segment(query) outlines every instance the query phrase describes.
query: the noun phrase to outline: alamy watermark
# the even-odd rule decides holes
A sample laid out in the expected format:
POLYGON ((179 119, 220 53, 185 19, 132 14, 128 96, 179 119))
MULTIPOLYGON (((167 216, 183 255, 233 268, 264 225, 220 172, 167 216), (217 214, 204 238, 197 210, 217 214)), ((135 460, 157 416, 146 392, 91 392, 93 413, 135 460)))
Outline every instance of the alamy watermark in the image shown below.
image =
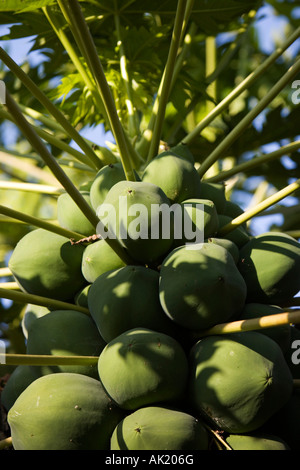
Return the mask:
POLYGON ((97 226, 97 233, 103 238, 125 240, 129 238, 133 240, 142 239, 146 240, 149 239, 153 240, 164 239, 184 240, 187 248, 194 249, 196 244, 198 245, 204 242, 204 204, 198 203, 192 204, 188 203, 183 205, 176 203, 171 206, 165 203, 161 204, 151 204, 150 211, 146 205, 137 203, 129 206, 128 205, 126 196, 120 196, 117 211, 114 205, 108 203, 104 203, 99 206, 97 210, 97 215, 100 220, 97 226))
POLYGON ((0 80, 0 104, 6 104, 6 86, 4 82, 5 81, 0 80))
POLYGON ((6 343, 4 341, 0 340, 0 365, 2 364, 6 364, 6 343))
POLYGON ((292 84, 292 89, 295 89, 294 93, 293 91, 291 97, 292 103, 296 105, 299 104, 300 104, 300 80, 295 80, 292 84))

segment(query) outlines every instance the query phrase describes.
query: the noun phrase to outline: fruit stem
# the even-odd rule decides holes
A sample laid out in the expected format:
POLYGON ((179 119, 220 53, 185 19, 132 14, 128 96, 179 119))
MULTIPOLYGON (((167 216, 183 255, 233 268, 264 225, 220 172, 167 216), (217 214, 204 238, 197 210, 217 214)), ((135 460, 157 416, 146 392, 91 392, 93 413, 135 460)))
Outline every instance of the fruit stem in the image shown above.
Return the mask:
POLYGON ((56 366, 67 365, 71 366, 84 365, 93 365, 98 363, 99 356, 63 356, 41 355, 17 354, 6 354, 1 356, 3 356, 5 361, 5 365, 18 365, 43 366, 56 366))
POLYGON ((294 33, 283 43, 281 47, 277 48, 255 71, 250 74, 229 94, 207 115, 206 114, 205 118, 181 141, 186 144, 190 144, 206 127, 228 107, 230 103, 234 101, 238 97, 254 83, 257 79, 261 77, 274 62, 283 54, 285 50, 299 38, 300 34, 300 27, 298 27, 294 33))
POLYGON ((99 160, 97 156, 92 149, 77 131, 68 121, 58 108, 54 105, 33 81, 29 77, 9 56, 0 46, 0 58, 5 64, 20 80, 32 94, 52 115, 62 126, 70 137, 75 141, 82 150, 86 156, 86 163, 89 161, 96 170, 100 169, 99 160))
POLYGON ((63 189, 58 187, 40 184, 28 183, 22 183, 6 181, 0 181, 0 189, 15 190, 23 191, 28 192, 38 193, 56 196, 58 196, 64 192, 64 190, 63 189))
POLYGON ((125 132, 118 116, 114 100, 103 70, 102 64, 99 58, 97 50, 79 3, 77 0, 58 0, 58 3, 68 23, 76 41, 91 71, 96 83, 107 113, 111 129, 118 147, 125 174, 127 180, 132 181, 136 180, 134 172, 131 164, 130 153, 128 149, 128 142, 125 137, 125 132))
POLYGON ((200 332, 196 335, 199 339, 203 337, 215 335, 221 335, 254 330, 262 329, 290 324, 300 324, 300 310, 294 310, 294 311, 265 316, 249 319, 230 322, 216 325, 204 331, 200 332))
POLYGON ((31 304, 45 307, 58 310, 75 310, 83 313, 89 315, 90 313, 88 309, 75 304, 70 303, 54 299, 44 297, 36 295, 23 292, 14 291, 7 289, 0 288, 0 298, 8 299, 12 301, 24 304, 31 304))
POLYGON ((292 183, 260 203, 256 206, 244 212, 244 213, 232 220, 221 228, 218 233, 218 236, 222 237, 225 236, 233 230, 262 212, 291 194, 300 188, 300 178, 296 182, 292 183))
POLYGON ((10 268, 6 267, 2 268, 0 268, 0 277, 7 277, 12 276, 12 274, 10 268))

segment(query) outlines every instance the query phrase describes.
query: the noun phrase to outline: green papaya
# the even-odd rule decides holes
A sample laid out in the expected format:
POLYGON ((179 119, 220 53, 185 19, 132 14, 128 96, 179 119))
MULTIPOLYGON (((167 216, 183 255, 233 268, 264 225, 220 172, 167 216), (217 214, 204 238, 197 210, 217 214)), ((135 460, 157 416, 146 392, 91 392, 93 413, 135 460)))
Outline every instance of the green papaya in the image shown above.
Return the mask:
POLYGON ((104 239, 101 239, 87 246, 83 254, 82 263, 82 273, 87 282, 92 283, 102 274, 108 271, 121 268, 121 267, 126 266, 124 262, 116 253, 104 239))
POLYGON ((121 181, 126 180, 125 172, 121 163, 114 163, 112 164, 106 165, 99 170, 95 178, 92 183, 90 190, 90 198, 92 206, 96 212, 98 208, 103 202, 108 192, 117 182, 121 181))
POLYGON ((206 337, 197 342, 191 350, 189 368, 190 372, 189 393, 192 406, 210 420, 220 429, 230 434, 242 434, 255 431, 267 422, 290 398, 293 388, 293 379, 285 360, 282 351, 276 342, 269 337, 255 331, 250 331, 239 333, 206 337))
POLYGON ((182 217, 174 217, 174 247, 189 243, 202 242, 208 237, 215 235, 218 231, 219 225, 218 215, 215 206, 213 202, 205 199, 189 199, 184 201, 180 204, 182 215, 182 217))
MULTIPOLYGON (((227 200, 226 201, 222 214, 227 216, 233 219, 240 216, 240 215, 244 214, 244 210, 236 203, 232 202, 234 201, 227 200)), ((245 228, 247 228, 247 224, 246 223, 242 225, 245 228)))
POLYGON ((194 157, 187 144, 181 143, 179 143, 179 144, 170 148, 170 152, 189 161, 194 165, 195 161, 194 157))
POLYGON ((89 284, 86 286, 78 292, 76 294, 74 298, 75 304, 82 307, 87 308, 88 308, 88 292, 90 288, 91 284, 89 284))
MULTIPOLYGON (((277 306, 257 303, 247 303, 241 313, 238 317, 238 320, 245 320, 279 314, 280 314, 286 311, 277 306)), ((291 326, 288 324, 284 325, 277 325, 273 327, 258 329, 258 331, 271 337, 281 348, 284 353, 290 349, 291 333, 291 326)))
POLYGON ((208 328, 216 324, 225 322, 237 315, 244 307, 246 296, 246 285, 229 251, 222 246, 210 243, 197 244, 199 245, 178 247, 171 252, 164 260, 161 266, 160 271, 159 298, 163 309, 168 316, 178 324, 191 330, 200 330, 208 328))
POLYGON ((149 406, 137 410, 124 418, 116 427, 112 435, 111 440, 110 450, 162 450, 166 451, 187 450, 208 450, 209 439, 206 429, 200 420, 189 414, 181 411, 157 406, 149 406))
POLYGON ((165 255, 172 245, 173 241, 171 226, 171 216, 169 200, 162 190, 157 186, 151 183, 121 181, 113 186, 107 195, 104 202, 99 208, 97 214, 100 220, 99 225, 103 228, 98 232, 105 238, 117 238, 133 259, 135 261, 146 264, 150 264, 155 262, 165 255), (167 223, 167 230, 165 230, 165 223, 167 223))
POLYGON ((99 380, 83 375, 71 373, 55 373, 38 378, 23 391, 9 411, 7 417, 11 432, 13 450, 109 450, 111 435, 116 426, 124 416, 124 412, 115 405, 106 394, 99 380))
POLYGON ((91 286, 88 296, 88 306, 92 317, 99 330, 100 334, 107 343, 126 331, 131 329, 140 327, 173 334, 175 333, 175 326, 171 320, 166 316, 160 304, 158 295, 159 283, 159 273, 155 270, 142 266, 131 266, 129 265, 119 269, 107 272, 98 277, 91 286))
MULTIPOLYGON (((249 234, 246 230, 243 225, 242 225, 235 228, 222 237, 228 239, 232 241, 240 248, 250 241, 251 238, 249 234)), ((220 229, 229 223, 233 220, 233 218, 226 215, 220 214, 219 215, 219 229, 220 229)))
MULTIPOLYGON (((36 319, 29 331, 26 347, 27 354, 32 355, 73 356, 98 356, 106 344, 90 316, 74 310, 58 310, 50 312, 48 315, 36 319)), ((88 375, 98 379, 97 364, 89 365, 62 365, 52 366, 45 365, 41 366, 33 366, 39 375, 44 375, 57 372, 70 372, 88 375)))
POLYGON ((125 410, 135 410, 141 407, 157 403, 167 403, 172 404, 181 399, 186 389, 188 377, 188 362, 186 354, 179 343, 171 336, 148 329, 136 328, 123 333, 107 344, 99 356, 98 367, 100 380, 106 392, 115 403, 125 410))
POLYGON ((72 301, 75 294, 87 284, 81 272, 81 265, 84 248, 82 245, 72 245, 68 239, 62 236, 43 229, 35 229, 24 236, 17 244, 10 258, 8 265, 17 282, 22 290, 28 293, 63 301, 72 301))
POLYGON ((202 180, 201 181, 201 198, 210 200, 214 202, 218 214, 222 214, 224 209, 225 209, 226 201, 227 201, 225 191, 225 185, 221 183, 209 183, 208 181, 202 180))
POLYGON ((232 449, 238 451, 242 450, 246 450, 250 451, 257 450, 271 451, 276 450, 284 451, 291 450, 287 443, 285 443, 281 438, 269 434, 257 433, 253 433, 251 434, 237 435, 232 434, 226 438, 226 441, 232 449))
POLYGON ((236 264, 238 263, 239 259, 239 249, 236 244, 232 241, 224 238, 210 237, 204 242, 220 245, 227 249, 229 251, 233 258, 236 264))
MULTIPOLYGON (((68 193, 64 193, 59 196, 57 200, 57 218, 60 226, 66 229, 76 232, 85 236, 89 236, 93 235, 96 231, 96 229, 87 218, 68 193)), ((90 197, 89 192, 85 191, 79 191, 88 204, 91 206, 90 197)))
POLYGON ((19 396, 38 376, 37 371, 34 371, 31 366, 25 365, 18 365, 12 372, 1 393, 1 403, 7 411, 12 407, 16 400, 19 396))
POLYGON ((300 243, 289 235, 278 232, 266 232, 253 238, 241 248, 238 267, 247 285, 247 302, 274 304, 279 306, 283 305, 296 295, 300 289, 300 243))
POLYGON ((179 203, 187 199, 201 197, 201 184, 199 176, 193 164, 189 161, 177 155, 170 151, 166 151, 155 157, 146 167, 142 176, 142 181, 155 184, 161 188, 172 203, 179 203))
POLYGON ((21 322, 21 326, 23 334, 26 339, 28 338, 28 332, 30 328, 32 323, 38 318, 47 314, 51 311, 46 307, 40 306, 38 305, 28 304, 26 308, 23 316, 21 322))

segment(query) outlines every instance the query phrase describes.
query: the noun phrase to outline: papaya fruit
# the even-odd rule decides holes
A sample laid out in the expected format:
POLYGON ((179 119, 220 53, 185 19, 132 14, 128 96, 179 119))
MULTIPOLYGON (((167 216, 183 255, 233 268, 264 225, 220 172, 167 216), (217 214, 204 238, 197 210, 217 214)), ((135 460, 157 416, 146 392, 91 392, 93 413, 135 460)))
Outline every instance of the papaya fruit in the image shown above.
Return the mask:
MULTIPOLYGON (((68 193, 63 193, 58 197, 57 202, 57 218, 60 226, 66 229, 76 232, 85 236, 89 236, 93 235, 96 231, 96 229, 86 217, 68 193)), ((91 206, 89 191, 79 191, 88 204, 91 206)))
POLYGON ((236 244, 232 241, 225 238, 209 237, 209 238, 205 240, 205 242, 220 245, 227 249, 229 251, 233 258, 236 264, 238 263, 239 259, 239 249, 236 244))
POLYGON ((196 410, 202 413, 220 429, 230 434, 244 434, 258 430, 264 424, 290 399, 293 389, 293 379, 285 360, 282 351, 276 342, 266 335, 253 331, 206 337, 198 341, 191 350, 189 368, 190 372, 189 391, 190 400, 196 410))
POLYGON ((179 203, 187 199, 201 197, 201 184, 199 176, 193 164, 189 161, 181 157, 170 151, 166 151, 158 155, 148 164, 143 173, 141 178, 143 182, 152 183, 160 187, 172 203, 179 203))
POLYGON ((97 214, 102 225, 102 232, 103 238, 108 237, 117 238, 122 245, 134 261, 145 264, 149 264, 154 263, 162 257, 172 246, 173 240, 171 222, 170 204, 168 198, 160 188, 154 184, 145 182, 135 182, 121 181, 113 186, 107 195, 104 202, 99 208, 97 214), (170 218, 167 221, 167 231, 165 228, 166 218, 170 218))
POLYGON ((225 185, 221 183, 211 183, 207 181, 203 180, 201 180, 201 198, 210 200, 214 202, 218 214, 222 214, 225 208, 226 202, 227 201, 226 196, 225 189, 225 185))
POLYGON ((79 290, 81 291, 77 292, 74 298, 75 304, 82 307, 87 308, 88 308, 88 292, 90 288, 91 284, 88 284, 88 285, 81 289, 79 290))
POLYGON ((194 165, 195 163, 194 155, 193 154, 187 145, 188 144, 180 143, 179 144, 170 148, 170 152, 189 161, 194 165))
POLYGON ((111 441, 110 450, 164 450, 168 451, 179 450, 208 450, 209 438, 206 429, 200 420, 187 413, 173 409, 157 406, 149 406, 137 410, 124 418, 116 427, 112 434, 111 441))
POLYGON ((270 451, 276 450, 283 451, 291 450, 287 443, 280 438, 276 436, 269 434, 257 433, 240 435, 236 434, 236 435, 233 434, 226 438, 226 442, 229 444, 232 449, 238 451, 242 450, 255 451, 259 450, 270 451))
POLYGON ((142 266, 132 266, 128 265, 119 269, 107 272, 98 277, 91 286, 88 296, 88 306, 92 317, 99 330, 100 334, 107 343, 126 331, 139 327, 146 328, 161 332, 175 334, 176 327, 173 323, 165 314, 160 304, 158 295, 159 283, 159 273, 155 270, 142 266))
POLYGON ((126 266, 124 262, 116 253, 105 240, 101 239, 94 243, 87 245, 84 251, 82 261, 82 273, 87 282, 92 283, 102 274, 108 271, 121 268, 121 267, 126 266))
POLYGON ((118 162, 106 165, 99 170, 95 178, 92 183, 90 190, 90 198, 92 206, 96 212, 98 208, 103 202, 108 192, 117 182, 121 181, 126 180, 125 173, 122 164, 118 162))
MULTIPOLYGON (((232 241, 240 248, 250 241, 251 238, 249 234, 242 224, 241 226, 235 228, 225 235, 224 234, 223 238, 228 239, 232 241)), ((226 225, 233 220, 233 218, 223 214, 219 214, 219 229, 226 225)))
POLYGON ((141 407, 157 403, 173 404, 181 399, 186 389, 188 374, 188 362, 186 354, 179 343, 171 336, 143 328, 136 328, 123 333, 107 344, 99 356, 98 367, 100 380, 107 394, 117 405, 126 410, 135 410, 141 407))
MULTIPOLYGON (((27 354, 40 355, 67 356, 98 356, 106 344, 90 316, 74 310, 55 310, 46 315, 35 320, 29 331, 26 347, 27 354)), ((95 378, 98 378, 97 364, 89 365, 62 365, 52 366, 45 365, 41 366, 34 366, 34 370, 40 375, 44 375, 57 372, 71 372, 79 374, 88 375, 95 378)))
POLYGON ((300 243, 289 235, 278 232, 266 232, 253 238, 240 249, 240 258, 238 263, 238 267, 247 285, 247 302, 274 304, 280 306, 284 305, 287 302, 300 290, 300 243))
MULTIPOLYGON (((277 306, 257 303, 247 303, 238 318, 238 320, 246 320, 254 318, 260 318, 266 316, 279 314, 284 312, 285 310, 277 306)), ((284 354, 286 351, 290 350, 291 334, 291 327, 289 323, 285 325, 278 325, 273 327, 256 330, 271 337, 281 348, 284 354)))
POLYGON ((1 403, 7 411, 12 407, 16 400, 19 396, 38 376, 37 372, 32 369, 33 366, 25 365, 18 365, 12 372, 1 393, 1 403))
POLYGON ((30 328, 32 323, 38 318, 47 314, 51 311, 46 307, 41 306, 37 305, 29 304, 26 307, 24 314, 21 321, 21 326, 23 334, 26 339, 28 338, 28 332, 30 328))
POLYGON ((191 247, 185 246, 176 248, 163 260, 160 270, 159 297, 163 310, 174 322, 185 328, 192 330, 200 330, 208 328, 216 324, 225 322, 240 313, 244 306, 246 297, 246 284, 238 270, 236 264, 228 250, 222 246, 210 243, 202 243, 191 247))
POLYGON ((124 416, 124 412, 113 403, 105 392, 99 380, 83 375, 71 373, 54 373, 38 378, 33 382, 21 393, 8 413, 7 419, 11 430, 12 441, 14 450, 109 450, 111 435, 116 426, 124 416))
POLYGON ((17 282, 22 290, 28 293, 63 301, 72 301, 75 294, 87 284, 81 272, 82 257, 84 249, 83 245, 72 245, 68 239, 62 236, 43 229, 36 229, 23 236, 14 249, 9 261, 8 265, 17 282))
POLYGON ((208 237, 215 235, 218 231, 219 225, 218 215, 214 203, 211 201, 203 199, 189 199, 184 201, 180 204, 182 215, 182 217, 174 217, 174 247, 189 243, 202 242, 208 237))

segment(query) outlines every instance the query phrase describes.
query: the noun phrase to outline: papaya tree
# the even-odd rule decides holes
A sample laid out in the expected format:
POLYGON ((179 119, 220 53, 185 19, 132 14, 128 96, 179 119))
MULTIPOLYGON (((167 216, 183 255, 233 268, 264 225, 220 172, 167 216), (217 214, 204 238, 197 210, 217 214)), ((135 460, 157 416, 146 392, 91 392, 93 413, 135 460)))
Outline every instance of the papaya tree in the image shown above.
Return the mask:
MULTIPOLYGON (((300 259, 300 213, 299 133, 300 107, 299 10, 295 2, 248 0, 140 0, 0 0, 1 45, 0 50, 0 238, 0 375, 4 391, 8 378, 21 367, 33 367, 36 374, 26 373, 23 389, 43 375, 92 369, 111 354, 105 347, 119 335, 129 349, 132 328, 148 328, 167 336, 165 347, 171 358, 169 342, 183 356, 200 337, 275 327, 280 330, 299 323, 300 259), (162 240, 161 231, 155 240, 106 236, 101 209, 107 203, 114 210, 122 195, 127 205, 111 213, 122 227, 128 210, 140 203, 147 212, 151 204, 163 205, 170 211, 174 204, 196 223, 197 205, 201 204, 204 250, 184 252, 186 240, 181 233, 174 245, 174 232, 162 240), (28 44, 28 56, 21 64, 15 59, 9 45, 18 40, 28 44), (275 36, 263 25, 269 15, 283 23, 282 33, 275 36), (91 328, 95 349, 81 347, 80 333, 91 328), (246 303, 266 306, 247 314, 243 309, 246 303), (85 315, 76 332, 71 315, 85 315), (56 353, 47 344, 57 337, 56 353), (41 327, 29 330, 37 318, 41 327), (194 275, 194 264, 202 269, 194 275), (173 267, 181 265, 180 275, 173 267), (57 333, 64 327, 65 337, 57 333)), ((216 448, 232 448, 218 433, 216 416, 198 428, 202 450, 211 438, 216 448)), ((284 406, 300 376, 290 374, 291 336, 284 352, 290 360, 280 358, 278 367, 287 383, 280 406, 284 406)), ((272 408, 237 431, 255 431, 279 411, 272 408)), ((124 393, 139 408, 153 403, 151 373, 145 400, 126 389, 124 393)), ((27 447, 19 436, 12 442, 9 427, 0 446, 27 447)), ((161 373, 162 401, 172 394, 166 378, 168 367, 161 373)), ((147 222, 147 231, 152 222, 140 209, 139 223, 130 216, 135 228, 147 222)), ((193 434, 190 444, 186 435, 176 438, 177 446, 197 445, 193 434)), ((5 396, 6 413, 18 395, 5 396)), ((194 414, 190 404, 180 411, 194 414)), ((170 414, 170 420, 180 420, 185 417, 170 414)), ((262 355, 259 337, 257 353, 262 355)), ((186 426, 193 420, 189 414, 186 426)))

